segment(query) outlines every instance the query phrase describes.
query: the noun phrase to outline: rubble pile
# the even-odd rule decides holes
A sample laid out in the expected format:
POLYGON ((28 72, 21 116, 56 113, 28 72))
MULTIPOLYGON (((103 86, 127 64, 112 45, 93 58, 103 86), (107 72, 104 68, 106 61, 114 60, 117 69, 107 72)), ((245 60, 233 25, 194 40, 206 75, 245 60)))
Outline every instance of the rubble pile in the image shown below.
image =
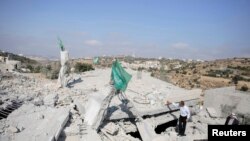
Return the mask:
MULTIPOLYGON (((0 117, 12 106, 18 106, 16 102, 20 102, 18 107, 8 112, 8 115, 0 120, 0 141, 17 141, 22 140, 31 141, 35 140, 40 141, 93 141, 137 141, 141 140, 146 141, 158 141, 207 140, 207 124, 224 124, 226 116, 231 112, 241 115, 240 120, 241 124, 249 124, 249 109, 241 107, 249 107, 249 93, 244 93, 236 91, 232 88, 224 88, 205 91, 205 97, 203 97, 204 93, 199 89, 186 90, 152 77, 147 72, 142 72, 140 78, 132 77, 125 93, 115 94, 107 107, 107 111, 99 112, 105 109, 102 104, 112 91, 110 84, 110 69, 96 69, 96 70, 78 74, 71 74, 72 79, 70 83, 70 87, 58 88, 57 82, 46 79, 42 79, 30 74, 24 74, 15 72, 11 73, 0 73, 0 117), (179 109, 171 105, 165 105, 166 100, 179 103, 182 99, 190 109, 192 117, 187 123, 186 132, 186 136, 178 136, 178 127, 179 109), (95 125, 101 130, 96 130, 95 125), (100 117, 99 113, 104 113, 100 117)), ((132 76, 136 76, 137 71, 127 70, 132 76)))

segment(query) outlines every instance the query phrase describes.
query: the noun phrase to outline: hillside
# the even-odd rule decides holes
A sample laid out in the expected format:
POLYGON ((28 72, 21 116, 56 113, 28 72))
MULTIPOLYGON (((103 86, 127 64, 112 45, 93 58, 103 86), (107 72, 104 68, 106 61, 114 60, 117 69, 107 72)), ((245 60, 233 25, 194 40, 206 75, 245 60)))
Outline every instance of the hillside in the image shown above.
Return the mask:
POLYGON ((190 89, 193 88, 200 88, 205 89, 216 88, 235 85, 235 79, 237 82, 237 89, 242 89, 242 87, 246 87, 250 88, 250 59, 248 58, 234 58, 230 59, 225 59, 210 61, 200 62, 182 63, 180 68, 166 71, 162 70, 154 71, 152 72, 154 76, 160 79, 171 82, 172 83, 181 87, 190 89))

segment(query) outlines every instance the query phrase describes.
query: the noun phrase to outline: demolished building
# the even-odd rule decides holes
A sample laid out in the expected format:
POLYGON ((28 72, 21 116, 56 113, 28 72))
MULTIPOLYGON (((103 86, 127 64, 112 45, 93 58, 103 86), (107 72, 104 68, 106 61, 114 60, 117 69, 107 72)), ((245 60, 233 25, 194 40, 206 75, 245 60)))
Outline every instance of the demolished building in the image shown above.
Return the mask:
MULTIPOLYGON (((81 78, 83 81, 76 83, 70 88, 59 89, 55 87, 56 83, 48 80, 39 80, 34 77, 26 76, 20 73, 8 74, 1 73, 0 81, 1 97, 0 102, 1 116, 8 115, 0 119, 0 141, 32 140, 51 141, 55 140, 60 141, 88 141, 96 140, 111 141, 122 140, 139 141, 137 140, 149 141, 153 140, 157 141, 168 140, 172 141, 177 140, 207 140, 207 124, 224 124, 227 113, 234 112, 245 117, 241 119, 241 124, 249 124, 249 109, 244 107, 250 106, 248 100, 250 97, 249 93, 236 91, 232 88, 211 89, 204 92, 200 89, 187 90, 152 77, 146 72, 142 72, 140 79, 133 77, 130 82, 124 95, 118 94, 114 96, 109 105, 107 111, 107 115, 102 122, 100 130, 96 131, 92 126, 98 117, 98 113, 102 107, 101 104, 110 93, 113 90, 109 83, 111 69, 98 69, 80 74, 73 74, 73 78, 81 78), (186 136, 182 137, 177 136, 176 130, 176 126, 179 114, 179 110, 171 105, 167 106, 165 104, 166 100, 177 102, 184 101, 189 106, 192 116, 192 120, 187 123, 186 136), (20 106, 11 111, 10 106, 20 106), (19 105, 12 101, 21 101, 19 105), (138 120, 136 116, 140 116, 142 119, 138 120)), ((136 76, 137 72, 129 69, 127 71, 133 76, 136 76)))

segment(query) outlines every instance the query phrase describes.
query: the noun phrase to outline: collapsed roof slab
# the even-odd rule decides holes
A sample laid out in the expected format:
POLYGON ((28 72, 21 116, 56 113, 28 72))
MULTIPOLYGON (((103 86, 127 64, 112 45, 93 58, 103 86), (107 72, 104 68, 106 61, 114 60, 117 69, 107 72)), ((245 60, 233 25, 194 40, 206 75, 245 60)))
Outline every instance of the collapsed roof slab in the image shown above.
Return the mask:
POLYGON ((143 141, 151 141, 157 136, 152 125, 146 120, 142 120, 144 121, 136 122, 136 123, 138 130, 139 131, 143 141))
POLYGON ((176 112, 172 112, 157 116, 154 116, 150 118, 148 118, 148 120, 151 124, 152 125, 156 127, 156 126, 161 125, 168 122, 175 120, 179 118, 180 112, 178 111, 174 111, 176 112))
MULTIPOLYGON (((145 111, 141 111, 137 109, 137 107, 129 107, 129 105, 127 109, 123 108, 121 111, 121 108, 115 108, 119 110, 115 110, 112 114, 111 112, 110 114, 109 120, 118 120, 131 118, 135 118, 135 116, 131 115, 129 111, 134 111, 130 109, 132 108, 136 108, 140 116, 151 116, 155 115, 162 114, 175 111, 179 109, 179 108, 172 106, 174 105, 171 105, 167 106, 163 106, 160 108, 151 110, 145 109, 143 110, 145 111)), ((198 104, 200 100, 198 99, 195 99, 191 100, 185 101, 186 105, 190 106, 194 106, 198 104)), ((113 106, 112 108, 114 108, 113 106)))
POLYGON ((143 141, 148 141, 157 140, 160 136, 155 133, 155 131, 154 127, 158 127, 157 126, 171 121, 177 119, 179 112, 171 112, 173 113, 169 113, 155 117, 148 118, 142 121, 136 122, 136 123, 138 130, 139 131, 143 141))
POLYGON ((8 116, 7 120, 10 125, 19 129, 23 128, 24 130, 18 133, 14 134, 13 139, 13 141, 32 141, 37 140, 42 141, 53 141, 58 139, 62 130, 67 122, 69 118, 69 109, 65 108, 60 108, 58 109, 49 107, 41 106, 37 107, 32 104, 25 104, 15 111, 8 116))
MULTIPOLYGON (((192 100, 197 101, 202 93, 201 89, 197 89, 189 90, 178 87, 171 84, 150 76, 150 73, 142 72, 142 79, 137 79, 136 77, 132 77, 132 78, 128 85, 127 89, 125 93, 128 100, 132 102, 137 111, 142 115, 152 115, 161 113, 169 111, 164 104, 167 100, 174 102, 185 101, 187 102, 192 100), (136 103, 135 100, 137 98, 145 99, 144 103, 136 103)), ((73 89, 80 89, 85 88, 86 90, 93 89, 97 89, 97 94, 101 96, 103 101, 110 91, 108 82, 110 81, 110 77, 111 69, 96 69, 95 71, 91 71, 87 72, 82 75, 84 81, 75 85, 73 89)), ((127 113, 122 110, 126 110, 126 105, 122 104, 122 99, 116 96, 112 99, 109 107, 114 111, 111 116, 116 116, 116 111, 118 116, 122 115, 121 117, 126 118, 127 113)), ((87 103, 83 104, 86 110, 86 115, 90 111, 89 108, 93 108, 87 103)), ((136 76, 137 72, 129 69, 125 69, 133 76, 136 76)), ((90 113, 91 117, 86 119, 93 119, 94 115, 90 113)), ((94 93, 90 93, 89 96, 91 97, 94 93)), ((97 104, 94 109, 98 109, 97 104)), ((112 120, 116 118, 110 117, 112 120)), ((98 101, 100 104, 102 101, 98 101)))

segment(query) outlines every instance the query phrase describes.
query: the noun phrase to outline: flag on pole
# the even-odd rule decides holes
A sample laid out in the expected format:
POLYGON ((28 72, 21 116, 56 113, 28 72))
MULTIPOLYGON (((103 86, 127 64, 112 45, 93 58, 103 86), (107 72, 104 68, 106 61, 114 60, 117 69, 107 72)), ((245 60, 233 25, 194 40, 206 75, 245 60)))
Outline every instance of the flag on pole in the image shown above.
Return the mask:
POLYGON ((97 57, 95 57, 93 61, 94 64, 99 64, 99 58, 97 57))
POLYGON ((133 75, 131 75, 124 70, 124 69, 119 62, 119 60, 118 62, 117 60, 113 62, 112 67, 111 78, 114 83, 114 84, 116 90, 120 90, 124 92, 126 90, 128 83, 130 80, 132 76, 133 75))
POLYGON ((59 38, 58 37, 59 45, 59 46, 61 50, 62 51, 66 50, 65 49, 61 39, 59 38))

